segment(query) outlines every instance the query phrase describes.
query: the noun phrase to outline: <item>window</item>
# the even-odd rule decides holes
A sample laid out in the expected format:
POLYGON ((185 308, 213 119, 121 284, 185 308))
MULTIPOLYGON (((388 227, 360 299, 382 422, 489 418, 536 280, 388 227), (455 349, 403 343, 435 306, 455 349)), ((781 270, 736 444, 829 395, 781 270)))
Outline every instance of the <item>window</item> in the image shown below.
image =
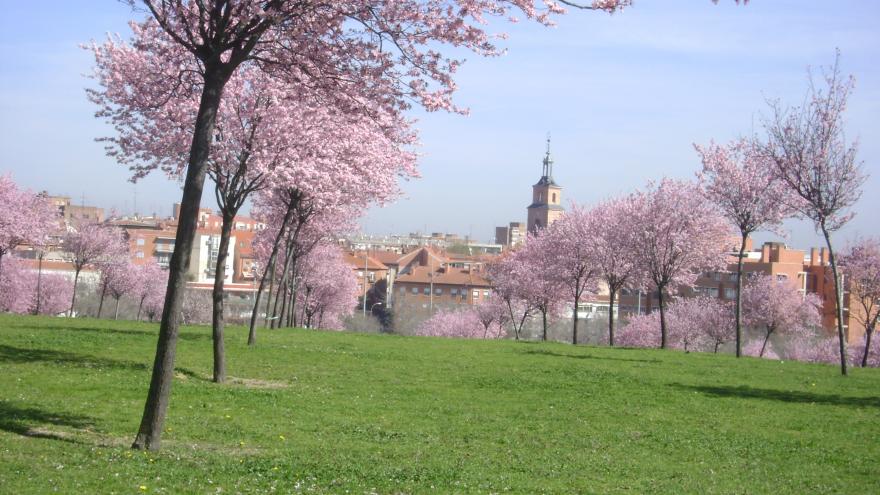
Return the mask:
POLYGON ((145 244, 145 240, 142 238, 138 238, 136 242, 136 243, 138 246, 142 246, 145 244))
POLYGON ((724 291, 724 298, 727 299, 735 299, 736 297, 736 289, 732 288, 725 288, 724 291))
POLYGON ((737 280, 737 273, 730 273, 728 277, 728 280, 732 282, 738 281, 737 280))
POLYGON ((474 299, 478 299, 480 291, 478 290, 473 290, 472 295, 474 299))
POLYGON ((407 293, 406 292, 406 289, 403 287, 400 288, 400 293, 403 294, 407 293))
POLYGON ((457 295, 458 293, 458 289, 456 288, 451 288, 450 290, 450 294, 453 295, 457 295))
POLYGON ((723 275, 719 272, 713 272, 711 278, 716 281, 721 281, 721 275, 723 275))
POLYGON ((552 202, 555 203, 556 201, 556 193, 553 193, 552 196, 552 202))
POLYGON ((442 295, 443 291, 443 289, 441 288, 435 288, 434 291, 435 295, 442 295))
POLYGON ((141 259, 144 258, 144 253, 143 251, 139 251, 136 253, 136 257, 141 259))
POLYGON ((484 298, 488 298, 489 296, 489 290, 484 290, 483 292, 483 296, 484 298))
POLYGON ((414 294, 418 294, 418 292, 419 292, 417 287, 412 287, 411 292, 414 294))
POLYGON ((788 278, 789 277, 785 274, 777 274, 776 277, 777 281, 786 281, 788 278))
POLYGON ((423 288, 423 294, 426 295, 430 295, 430 288, 426 286, 426 287, 423 288))

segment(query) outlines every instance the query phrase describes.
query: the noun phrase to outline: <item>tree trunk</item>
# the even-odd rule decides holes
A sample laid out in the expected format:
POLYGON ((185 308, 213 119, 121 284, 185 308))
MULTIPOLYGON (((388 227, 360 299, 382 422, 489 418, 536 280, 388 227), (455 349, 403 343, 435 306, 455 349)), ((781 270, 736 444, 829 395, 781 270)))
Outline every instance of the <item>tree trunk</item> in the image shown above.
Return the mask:
POLYGON ((38 275, 36 291, 36 296, 35 309, 34 314, 39 316, 41 308, 41 290, 42 268, 43 256, 41 252, 38 257, 38 275))
POLYGON ((546 308, 541 310, 542 314, 542 323, 543 329, 542 340, 546 342, 547 340, 547 312, 546 308))
POLYGON ((72 293, 72 297, 70 309, 68 314, 68 318, 73 316, 74 308, 76 297, 76 291, 78 283, 78 278, 82 267, 75 267, 75 275, 72 293))
POLYGON ((845 336, 843 326, 842 287, 840 287, 840 281, 830 235, 823 221, 821 227, 829 253, 829 260, 831 265, 834 282, 837 327, 838 333, 841 370, 842 375, 846 376, 848 374, 847 365, 847 357, 845 336))
POLYGON ((517 327, 516 319, 514 315, 512 307, 512 303, 508 300, 507 299, 507 304, 511 318, 511 324, 513 325, 515 336, 515 340, 519 341, 519 330, 517 327))
POLYGON ((867 363, 870 349, 871 341, 873 330, 873 326, 867 326, 866 329, 866 343, 862 359, 862 367, 867 367, 867 363))
POLYGON ((609 344, 612 348, 614 345, 614 307, 616 296, 617 290, 612 288, 609 292, 609 344))
POLYGON ((294 244, 295 243, 289 240, 287 246, 287 254, 282 268, 281 279, 278 284, 278 290, 276 294, 272 312, 272 319, 270 324, 270 328, 276 328, 281 315, 279 313, 279 298, 283 298, 281 302, 286 302, 286 288, 288 281, 290 263, 293 257, 294 244))
POLYGON ((214 276, 214 283, 212 291, 212 330, 213 352, 213 380, 216 384, 225 382, 226 373, 224 341, 224 290, 225 268, 232 228, 236 211, 224 211, 223 215, 219 247, 214 276))
POLYGON ((205 70, 205 84, 203 88, 190 151, 186 177, 184 184, 174 250, 169 265, 169 277, 150 385, 140 426, 131 448, 157 450, 161 447, 161 435, 169 400, 174 373, 174 362, 180 322, 179 318, 194 238, 196 233, 198 212, 202 194, 217 110, 221 99, 223 87, 229 76, 208 65, 205 70))
POLYGON ((97 314, 97 318, 100 319, 102 314, 103 304, 105 299, 107 287, 107 284, 106 279, 102 284, 102 288, 101 293, 99 299, 99 306, 97 314))
POLYGON ((277 323, 276 328, 282 328, 285 322, 287 312, 288 308, 288 303, 290 291, 290 282, 289 277, 280 289, 279 293, 277 297, 281 298, 281 306, 278 315, 277 323))
POLYGON ((660 349, 666 349, 667 345, 667 331, 665 315, 665 309, 664 292, 663 287, 658 287, 658 300, 660 313, 661 331, 661 342, 660 349))
MULTIPOLYGON (((267 277, 271 277, 270 286, 270 292, 266 299, 271 299, 271 292, 274 281, 275 264, 282 239, 283 239, 286 228, 293 214, 293 208, 288 208, 281 226, 273 244, 273 248, 262 277, 255 298, 254 308, 250 322, 248 340, 248 345, 253 346, 256 342, 256 320, 258 316, 260 301, 267 277)), ((267 305, 267 317, 268 315, 268 303, 267 305)))
MULTIPOLYGON (((578 313, 579 301, 581 296, 579 288, 575 292, 574 305, 573 323, 572 340, 572 344, 577 346, 578 326, 579 317, 578 313)), ((579 280, 578 285, 579 287, 579 280)))
POLYGON ((743 232, 737 267, 737 286, 735 308, 735 354, 737 358, 741 357, 742 351, 742 303, 741 296, 743 284, 742 273, 744 260, 743 259, 748 235, 743 232))
POLYGON ((763 341, 762 347, 759 354, 759 357, 763 357, 770 337, 773 331, 773 330, 768 327, 765 337, 763 341))
POLYGON ((140 322, 140 318, 144 301, 146 296, 142 296, 140 299, 137 314, 136 321, 140 322))
POLYGON ((716 341, 714 345, 714 352, 712 353, 716 354, 718 353, 718 349, 720 345, 720 343, 716 341))
POLYGON ((119 307, 121 297, 115 297, 116 304, 115 305, 115 309, 114 320, 117 321, 118 321, 119 307))

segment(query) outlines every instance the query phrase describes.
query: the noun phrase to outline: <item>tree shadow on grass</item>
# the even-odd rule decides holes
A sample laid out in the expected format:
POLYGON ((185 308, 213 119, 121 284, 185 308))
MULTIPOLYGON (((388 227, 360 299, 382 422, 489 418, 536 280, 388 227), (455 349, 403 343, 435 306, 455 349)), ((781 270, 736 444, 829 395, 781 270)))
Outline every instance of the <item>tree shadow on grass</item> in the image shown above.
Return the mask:
POLYGON ((80 429, 88 428, 93 426, 94 420, 90 417, 61 412, 52 412, 32 407, 26 407, 18 406, 6 401, 0 401, 0 430, 26 436, 58 439, 68 441, 74 441, 62 433, 56 433, 39 427, 50 426, 59 426, 80 429))
POLYGON ((91 368, 103 368, 142 371, 150 369, 146 364, 129 361, 118 360, 57 350, 20 348, 7 345, 0 345, 0 362, 20 363, 45 362, 91 368))
POLYGON ((820 394, 808 392, 755 388, 746 386, 702 386, 673 383, 668 386, 682 390, 699 392, 709 396, 722 397, 771 400, 795 403, 809 403, 857 407, 880 407, 880 397, 850 397, 833 394, 820 394))
POLYGON ((655 359, 643 359, 629 358, 607 357, 582 354, 567 354, 541 349, 526 349, 519 352, 524 354, 541 355, 578 359, 601 360, 648 363, 659 363, 662 361, 655 359))
MULTIPOLYGON (((59 324, 40 324, 42 325, 29 327, 27 328, 50 330, 96 333, 99 334, 110 334, 140 336, 148 336, 153 337, 158 335, 158 325, 155 332, 148 329, 142 330, 134 330, 103 327, 82 327, 59 324)), ((178 335, 179 340, 195 341, 212 339, 211 334, 182 331, 178 335)))

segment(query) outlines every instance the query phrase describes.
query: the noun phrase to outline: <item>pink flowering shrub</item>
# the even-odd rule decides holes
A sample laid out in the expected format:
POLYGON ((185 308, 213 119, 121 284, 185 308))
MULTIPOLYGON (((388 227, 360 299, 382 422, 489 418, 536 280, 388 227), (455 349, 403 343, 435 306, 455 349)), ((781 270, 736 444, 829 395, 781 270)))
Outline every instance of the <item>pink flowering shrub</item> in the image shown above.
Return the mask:
POLYGON ((430 318, 421 323, 415 330, 415 335, 440 337, 482 339, 495 339, 503 337, 505 333, 503 327, 496 322, 492 322, 487 328, 481 321, 478 312, 474 309, 469 308, 462 310, 451 310, 441 309, 430 318))

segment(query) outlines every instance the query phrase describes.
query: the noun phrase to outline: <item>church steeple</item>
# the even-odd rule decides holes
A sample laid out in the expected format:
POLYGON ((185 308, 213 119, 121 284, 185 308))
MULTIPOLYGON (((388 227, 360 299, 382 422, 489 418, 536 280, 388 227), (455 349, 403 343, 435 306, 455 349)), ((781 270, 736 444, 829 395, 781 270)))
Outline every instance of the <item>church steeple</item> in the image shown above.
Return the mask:
POLYGON ((543 160, 542 176, 537 183, 533 185, 533 195, 532 202, 527 209, 528 214, 527 227, 533 233, 547 226, 558 218, 564 210, 561 204, 561 188, 553 179, 553 162, 550 149, 550 138, 548 134, 545 156, 543 160))

